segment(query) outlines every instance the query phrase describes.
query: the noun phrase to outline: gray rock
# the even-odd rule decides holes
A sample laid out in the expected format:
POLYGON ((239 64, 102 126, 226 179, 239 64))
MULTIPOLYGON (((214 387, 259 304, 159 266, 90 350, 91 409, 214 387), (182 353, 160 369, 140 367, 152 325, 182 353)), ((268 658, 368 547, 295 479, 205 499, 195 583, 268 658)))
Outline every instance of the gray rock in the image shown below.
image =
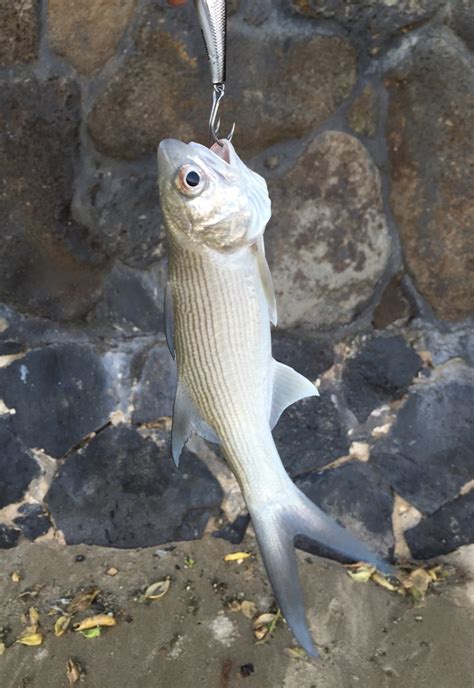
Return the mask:
POLYGON ((404 533, 407 542, 414 557, 418 559, 426 559, 446 554, 462 546, 474 543, 474 490, 467 494, 459 497, 441 508, 430 516, 421 520, 418 525, 404 533))
POLYGON ((443 369, 430 380, 413 387, 407 400, 399 412, 396 420, 387 438, 378 442, 372 451, 371 460, 394 490, 423 513, 427 515, 432 514, 449 501, 456 497, 463 485, 474 478, 474 453, 473 448, 474 418, 472 412, 472 401, 474 397, 474 371, 464 366, 454 364, 443 369))
POLYGON ((102 269, 97 263, 97 257, 87 244, 87 231, 72 220, 70 208, 74 173, 79 143, 79 88, 73 80, 64 78, 53 78, 40 83, 34 76, 8 79, 4 74, 0 84, 2 96, 0 106, 0 215, 2 219, 2 241, 0 247, 0 300, 24 313, 60 320, 70 320, 83 317, 95 302, 100 291, 102 269))
POLYGON ((327 0, 323 3, 319 0, 291 0, 296 10, 306 16, 318 19, 330 19, 335 20, 346 28, 352 40, 364 49, 370 48, 370 52, 376 54, 382 45, 388 42, 392 37, 426 21, 444 4, 444 0, 377 0, 369 2, 360 2, 360 0, 327 0))
POLYGON ((389 95, 388 127, 387 135, 391 158, 392 178, 391 205, 400 230, 406 266, 413 281, 438 318, 458 322, 473 313, 474 299, 471 258, 474 248, 472 191, 474 184, 472 160, 474 153, 474 74, 471 55, 447 28, 421 36, 406 54, 406 58, 386 76, 385 82, 389 95))
POLYGON ((31 481, 39 475, 40 470, 38 465, 26 450, 16 436, 15 429, 11 420, 0 415, 0 509, 17 502, 23 497, 31 481))
POLYGON ((73 202, 73 214, 88 229, 91 240, 100 254, 134 268, 147 268, 164 253, 162 229, 162 222, 157 185, 157 169, 155 155, 148 165, 110 164, 104 161, 96 162, 83 168, 80 181, 73 202))
POLYGON ((19 63, 30 62, 36 59, 38 50, 39 36, 40 0, 32 0, 28 2, 21 0, 9 0, 0 4, 0 66, 5 67, 19 63))
POLYGON ((219 485, 205 466, 197 457, 186 452, 182 457, 182 464, 179 472, 174 466, 168 447, 143 438, 136 431, 124 426, 106 429, 93 439, 86 448, 71 455, 62 466, 47 495, 47 503, 56 525, 63 533, 68 544, 84 543, 123 548, 153 546, 171 541, 196 539, 201 537, 210 515, 218 513, 222 495, 219 485))
POLYGON ((450 7, 451 13, 449 24, 453 29, 464 41, 471 51, 474 51, 474 15, 472 3, 472 0, 454 0, 450 7))
POLYGON ((300 326, 310 330, 333 327, 351 321, 370 299, 388 263, 391 243, 382 205, 379 174, 363 145, 355 138, 341 132, 329 131, 312 140, 290 171, 270 184, 270 194, 273 200, 273 216, 266 234, 266 244, 276 292, 279 317, 281 327, 300 326))
POLYGON ((365 422, 371 411, 386 402, 399 399, 407 392, 409 386, 421 368, 422 364, 420 357, 406 342, 401 336, 384 337, 373 337, 352 357, 346 360, 342 376, 345 397, 350 408, 356 416, 359 422, 365 422))
POLYGON ((29 448, 43 448, 47 454, 58 459, 88 435, 102 426, 108 421, 110 413, 119 406, 114 390, 114 381, 97 354, 92 348, 70 344, 50 346, 34 350, 4 368, 0 368, 0 385, 3 400, 7 407, 16 411, 10 418, 12 431, 29 448))
MULTIPOLYGON (((393 506, 393 499, 389 485, 378 474, 370 464, 353 461, 320 474, 310 474, 297 480, 298 487, 319 507, 336 519, 375 550, 387 557, 392 554, 394 543, 391 521, 393 506)), ((303 549, 311 551, 310 541, 305 540, 303 549)))
POLYGON ((48 5, 48 37, 51 47, 59 54, 67 58, 75 67, 78 71, 86 73, 93 72, 112 56, 123 33, 133 14, 136 4, 136 0, 49 0, 48 5))

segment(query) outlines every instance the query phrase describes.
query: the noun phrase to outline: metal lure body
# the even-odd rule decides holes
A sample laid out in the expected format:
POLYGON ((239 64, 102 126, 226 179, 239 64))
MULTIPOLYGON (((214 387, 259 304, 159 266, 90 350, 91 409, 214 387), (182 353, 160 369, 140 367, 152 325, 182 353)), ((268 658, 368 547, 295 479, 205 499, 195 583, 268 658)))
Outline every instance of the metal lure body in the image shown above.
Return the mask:
POLYGON ((230 142, 225 140, 209 149, 199 144, 165 139, 158 148, 159 187, 169 249, 168 310, 174 310, 174 336, 178 381, 174 410, 172 437, 173 458, 177 464, 184 444, 193 432, 221 444, 227 460, 240 485, 252 519, 263 560, 279 605, 297 640, 310 655, 316 655, 306 619, 294 548, 294 537, 301 535, 320 545, 322 550, 351 561, 365 560, 388 572, 391 568, 311 502, 294 484, 285 471, 274 443, 271 430, 286 407, 303 397, 317 395, 316 386, 291 368, 272 358, 270 323, 276 323, 276 309, 271 277, 264 253, 263 232, 272 212, 265 181, 243 164, 230 142))
POLYGON ((212 84, 222 84, 225 82, 226 60, 226 0, 194 0, 194 4, 208 56, 210 64, 212 84))

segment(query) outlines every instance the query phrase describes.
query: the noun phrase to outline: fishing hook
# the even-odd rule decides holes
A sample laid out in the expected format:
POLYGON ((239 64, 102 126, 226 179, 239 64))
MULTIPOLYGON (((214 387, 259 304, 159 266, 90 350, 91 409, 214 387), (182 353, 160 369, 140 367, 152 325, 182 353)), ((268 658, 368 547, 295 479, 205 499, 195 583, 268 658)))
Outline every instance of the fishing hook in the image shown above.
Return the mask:
MULTIPOLYGON (((211 141, 220 145, 223 146, 219 137, 220 117, 218 120, 218 112, 221 101, 225 93, 225 83, 218 83, 213 85, 213 96, 212 105, 209 122, 209 130, 211 141)), ((231 141, 235 130, 235 124, 234 122, 229 133, 226 137, 228 141, 231 141)))

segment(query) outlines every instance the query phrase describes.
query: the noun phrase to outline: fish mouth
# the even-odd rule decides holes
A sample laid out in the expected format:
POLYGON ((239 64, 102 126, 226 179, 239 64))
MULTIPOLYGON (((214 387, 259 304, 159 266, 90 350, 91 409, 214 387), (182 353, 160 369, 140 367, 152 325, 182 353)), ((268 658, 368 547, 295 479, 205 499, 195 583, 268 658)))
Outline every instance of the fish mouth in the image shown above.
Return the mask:
POLYGON ((158 164, 159 176, 162 178, 171 178, 183 164, 193 162, 199 164, 203 162, 223 164, 232 168, 235 155, 231 142, 224 140, 221 141, 222 145, 215 143, 209 148, 201 144, 192 142, 187 144, 175 139, 165 139, 158 145, 158 164))

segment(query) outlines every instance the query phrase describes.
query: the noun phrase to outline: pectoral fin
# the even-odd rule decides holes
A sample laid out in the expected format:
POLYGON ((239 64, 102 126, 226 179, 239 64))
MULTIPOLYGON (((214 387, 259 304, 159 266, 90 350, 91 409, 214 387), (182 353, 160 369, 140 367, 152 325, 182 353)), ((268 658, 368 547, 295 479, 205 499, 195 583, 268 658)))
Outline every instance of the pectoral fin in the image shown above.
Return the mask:
POLYGON ((277 322, 277 310, 272 277, 270 271, 265 255, 263 236, 260 236, 256 244, 257 250, 257 261, 259 273, 263 289, 268 306, 270 322, 276 326, 277 322))
POLYGON ((273 362, 273 392, 270 416, 270 425, 272 429, 276 424, 284 410, 292 404, 301 399, 312 396, 319 396, 319 392, 313 383, 290 367, 275 360, 273 362))
POLYGON ((194 431, 209 442, 219 443, 218 437, 208 424, 202 419, 191 398, 185 386, 182 382, 178 382, 174 404, 171 440, 172 454, 175 465, 179 467, 179 461, 183 448, 194 431))

